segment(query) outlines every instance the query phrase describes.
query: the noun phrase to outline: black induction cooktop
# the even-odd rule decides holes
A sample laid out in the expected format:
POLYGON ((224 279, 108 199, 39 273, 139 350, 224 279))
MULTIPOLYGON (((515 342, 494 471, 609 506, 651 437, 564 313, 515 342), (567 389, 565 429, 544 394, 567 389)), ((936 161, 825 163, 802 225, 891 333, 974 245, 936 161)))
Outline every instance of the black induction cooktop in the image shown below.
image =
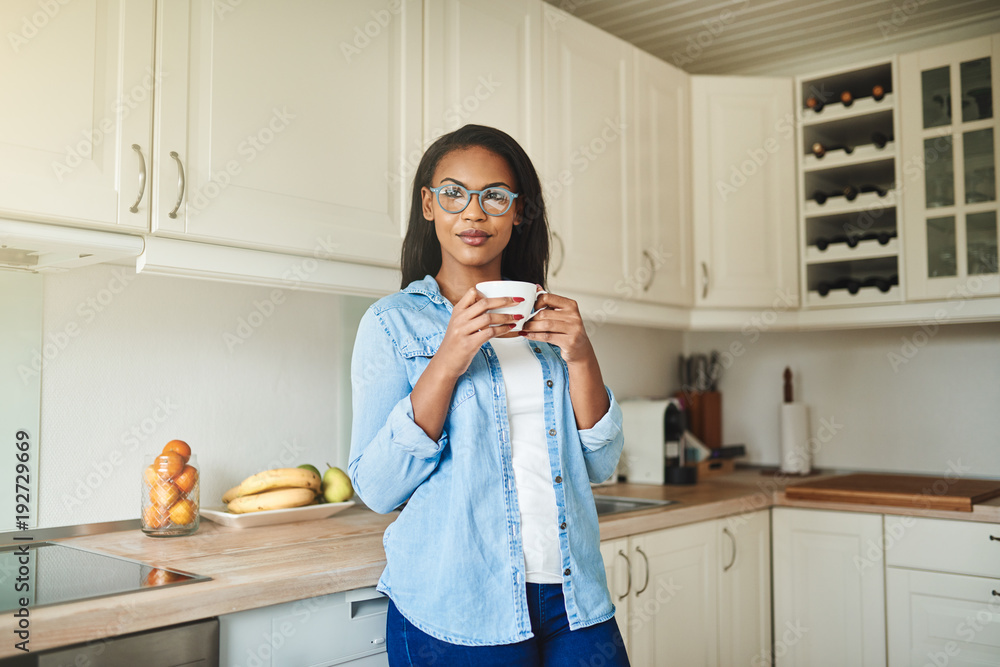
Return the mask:
POLYGON ((62 603, 205 581, 211 578, 176 570, 160 568, 136 561, 52 542, 27 542, 21 545, 0 548, 0 614, 26 607, 33 608, 62 603))

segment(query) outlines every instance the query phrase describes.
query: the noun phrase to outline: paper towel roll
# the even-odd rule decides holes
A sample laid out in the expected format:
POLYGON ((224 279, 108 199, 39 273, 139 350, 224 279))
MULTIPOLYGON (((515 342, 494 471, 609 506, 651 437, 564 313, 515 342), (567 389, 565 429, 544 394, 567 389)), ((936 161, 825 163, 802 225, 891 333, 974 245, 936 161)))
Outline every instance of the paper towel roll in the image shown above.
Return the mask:
POLYGON ((808 405, 800 403, 785 403, 781 405, 780 418, 781 472, 795 474, 808 474, 811 468, 811 457, 808 444, 809 432, 808 405))

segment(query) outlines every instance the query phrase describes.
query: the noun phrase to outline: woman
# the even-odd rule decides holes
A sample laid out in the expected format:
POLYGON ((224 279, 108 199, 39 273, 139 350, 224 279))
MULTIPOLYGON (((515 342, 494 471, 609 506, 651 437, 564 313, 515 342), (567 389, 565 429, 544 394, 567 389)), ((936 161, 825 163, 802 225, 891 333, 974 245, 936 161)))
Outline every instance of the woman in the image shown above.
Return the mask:
POLYGON ((488 312, 512 304, 513 297, 485 298, 474 287, 481 281, 512 279, 544 285, 548 254, 548 232, 539 179, 527 155, 511 137, 493 128, 468 125, 437 140, 424 155, 415 174, 409 224, 402 251, 402 290, 373 304, 360 322, 352 364, 354 422, 349 470, 357 494, 375 511, 385 513, 407 504, 383 537, 387 563, 377 588, 390 597, 387 629, 391 665, 590 665, 628 665, 600 557, 598 522, 589 484, 610 477, 623 445, 620 408, 606 387, 575 301, 552 294, 541 294, 534 305, 540 312, 513 335, 516 316, 488 312))

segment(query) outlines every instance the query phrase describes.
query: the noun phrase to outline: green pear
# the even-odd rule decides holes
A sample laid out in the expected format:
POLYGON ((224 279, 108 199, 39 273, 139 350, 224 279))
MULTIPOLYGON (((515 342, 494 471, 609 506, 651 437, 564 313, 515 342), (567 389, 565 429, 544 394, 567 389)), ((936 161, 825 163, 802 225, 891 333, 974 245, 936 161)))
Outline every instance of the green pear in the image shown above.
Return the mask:
POLYGON ((318 468, 310 464, 303 464, 298 466, 299 469, 303 469, 310 470, 316 473, 316 475, 320 477, 322 476, 318 468))
POLYGON ((347 501, 355 494, 349 477, 344 471, 336 467, 329 466, 323 476, 323 497, 330 503, 335 503, 347 501))

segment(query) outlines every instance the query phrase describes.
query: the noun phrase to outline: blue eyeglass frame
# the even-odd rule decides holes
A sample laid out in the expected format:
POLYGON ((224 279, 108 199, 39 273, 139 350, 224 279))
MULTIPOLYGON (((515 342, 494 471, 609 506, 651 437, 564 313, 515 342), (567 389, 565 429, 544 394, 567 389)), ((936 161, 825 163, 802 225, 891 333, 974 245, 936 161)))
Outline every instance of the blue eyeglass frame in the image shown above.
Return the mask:
POLYGON ((455 183, 449 183, 436 187, 427 187, 431 192, 435 194, 437 200, 442 209, 450 213, 457 214, 463 212, 471 203, 473 194, 480 196, 480 207, 483 212, 489 216, 498 217, 504 215, 509 211, 519 194, 511 192, 505 188, 497 186, 490 187, 480 190, 471 190, 455 183), (440 200, 440 191, 447 187, 457 187, 463 189, 468 193, 469 197, 466 205, 457 211, 452 211, 445 207, 440 200), (506 209, 500 213, 489 213, 481 203, 481 194, 491 190, 498 190, 503 192, 510 196, 510 200, 506 209))

